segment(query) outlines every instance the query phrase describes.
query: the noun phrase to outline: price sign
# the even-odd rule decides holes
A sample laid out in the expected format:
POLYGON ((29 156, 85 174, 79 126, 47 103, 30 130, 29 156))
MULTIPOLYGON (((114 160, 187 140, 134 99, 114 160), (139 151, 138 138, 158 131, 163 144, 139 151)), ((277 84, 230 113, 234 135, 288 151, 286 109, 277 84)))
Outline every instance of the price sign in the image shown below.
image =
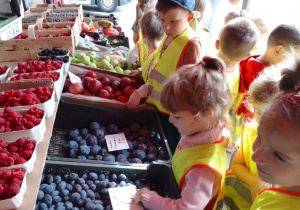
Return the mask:
POLYGON ((124 134, 125 133, 117 133, 119 134, 107 135, 105 137, 108 149, 108 151, 113 151, 127 149, 129 148, 129 146, 124 134))
POLYGON ((112 206, 114 210, 129 210, 131 201, 134 196, 136 192, 136 188, 135 185, 131 185, 129 186, 113 188, 109 188, 108 190, 112 206))
POLYGON ((81 83, 81 78, 71 72, 68 72, 71 83, 81 83))

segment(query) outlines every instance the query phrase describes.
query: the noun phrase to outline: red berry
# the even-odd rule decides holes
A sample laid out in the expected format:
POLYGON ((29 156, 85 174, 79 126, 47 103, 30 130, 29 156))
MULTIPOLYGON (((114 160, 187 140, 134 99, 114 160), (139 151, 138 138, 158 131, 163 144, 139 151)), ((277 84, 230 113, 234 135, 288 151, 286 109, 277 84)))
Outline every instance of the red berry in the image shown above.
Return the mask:
POLYGON ((15 163, 18 165, 18 164, 22 164, 26 162, 26 159, 22 158, 24 157, 19 157, 16 161, 15 163))
POLYGON ((22 180, 17 179, 19 178, 14 178, 11 180, 11 184, 15 183, 19 185, 20 187, 22 184, 22 180))
POLYGON ((3 194, 4 191, 5 193, 3 185, 1 183, 0 185, 0 194, 3 194))
POLYGON ((14 152, 13 151, 10 155, 10 157, 11 157, 15 160, 13 161, 17 161, 20 157, 18 153, 14 152))
POLYGON ((35 114, 35 112, 37 112, 39 110, 38 107, 31 107, 29 110, 30 115, 31 114, 35 114))
POLYGON ((26 139, 24 138, 19 138, 15 143, 17 147, 25 147, 26 143, 26 139))
POLYGON ((13 145, 9 147, 9 151, 12 152, 17 152, 18 151, 18 147, 14 145, 13 145))
POLYGON ((10 179, 12 175, 11 170, 7 169, 5 170, 0 170, 0 178, 5 179, 10 179))
POLYGON ((29 143, 27 144, 26 145, 24 149, 26 150, 30 150, 33 151, 35 147, 33 144, 29 143))
POLYGON ((18 168, 13 168, 12 171, 12 178, 16 178, 20 180, 23 180, 25 173, 22 169, 18 168))
POLYGON ((21 154, 20 152, 20 156, 28 160, 30 159, 33 153, 33 151, 31 150, 27 150, 25 149, 21 154))
POLYGON ((16 183, 12 183, 8 188, 8 189, 7 193, 13 195, 15 195, 19 193, 20 189, 20 185, 19 185, 16 183))
POLYGON ((11 157, 7 157, 4 161, 4 165, 7 166, 12 166, 15 162, 15 160, 11 157))

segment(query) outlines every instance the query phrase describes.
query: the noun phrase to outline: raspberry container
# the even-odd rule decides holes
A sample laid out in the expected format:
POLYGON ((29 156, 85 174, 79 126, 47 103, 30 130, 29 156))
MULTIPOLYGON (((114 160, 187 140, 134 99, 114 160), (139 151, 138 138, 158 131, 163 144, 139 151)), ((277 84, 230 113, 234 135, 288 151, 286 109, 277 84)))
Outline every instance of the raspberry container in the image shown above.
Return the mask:
MULTIPOLYGON (((26 189, 26 177, 27 173, 25 172, 25 173, 21 187, 19 193, 15 196, 9 199, 4 200, 0 200, 0 205, 1 209, 14 209, 20 207, 22 204, 24 196, 26 189)), ((26 170, 27 169, 23 168, 24 171, 26 171, 26 170)))
MULTIPOLYGON (((44 103, 34 105, 22 106, 11 107, 12 109, 13 110, 28 109, 35 106, 45 111, 46 117, 47 118, 51 117, 53 115, 55 106, 55 92, 58 87, 55 87, 58 85, 59 81, 55 81, 53 85, 52 79, 43 79, 25 80, 13 81, 9 81, 11 77, 10 77, 7 82, 1 83, 0 90, 2 92, 12 89, 19 90, 21 90, 29 88, 35 88, 39 86, 43 87, 47 87, 51 90, 55 89, 55 91, 52 91, 52 94, 50 99, 44 103)), ((4 108, 0 108, 0 112, 4 112, 4 108)), ((59 73, 55 73, 58 74, 59 76, 59 73)))
POLYGON ((1 82, 5 81, 8 74, 10 70, 10 66, 6 71, 5 73, 0 75, 0 82, 1 82))
MULTIPOLYGON (((106 126, 109 124, 116 124, 121 131, 125 128, 134 123, 138 124, 142 127, 147 125, 149 129, 149 140, 157 150, 155 163, 170 163, 172 156, 167 141, 165 137, 157 114, 155 110, 144 109, 139 112, 134 112, 127 110, 122 110, 100 107, 96 107, 64 102, 60 102, 57 112, 56 119, 53 127, 53 131, 48 150, 47 160, 55 160, 77 162, 93 163, 97 164, 102 163, 114 165, 135 165, 144 167, 150 163, 145 162, 141 163, 117 162, 97 160, 86 160, 69 157, 69 150, 68 145, 69 141, 68 134, 71 129, 76 128, 80 129, 83 128, 89 128, 91 122, 96 121, 102 126, 106 126)), ((108 152, 111 154, 117 156, 115 152, 108 152)))
MULTIPOLYGON (((36 140, 37 142, 37 144, 41 142, 43 140, 46 129, 45 112, 44 115, 40 123, 40 124, 37 125, 30 129, 24 130, 14 131, 2 133, 0 133, 0 139, 10 142, 15 141, 15 140, 20 138, 25 137, 36 140)), ((17 111, 23 114, 27 112, 29 110, 27 109, 22 109, 20 110, 17 111)))

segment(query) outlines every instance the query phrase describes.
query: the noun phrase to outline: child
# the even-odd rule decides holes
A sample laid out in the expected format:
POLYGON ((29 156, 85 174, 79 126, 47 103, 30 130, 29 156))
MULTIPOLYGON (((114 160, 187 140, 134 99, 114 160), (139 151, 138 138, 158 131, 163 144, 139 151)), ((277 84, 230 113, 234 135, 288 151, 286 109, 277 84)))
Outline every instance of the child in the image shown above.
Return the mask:
MULTIPOLYGON (((166 35, 163 39, 153 61, 153 69, 150 70, 148 74, 148 83, 140 87, 137 91, 138 95, 134 100, 138 101, 132 104, 127 104, 129 108, 134 108, 140 101, 140 99, 145 97, 149 94, 146 102, 153 104, 158 110, 164 133, 168 141, 171 150, 173 153, 180 138, 178 131, 168 120, 169 116, 167 111, 162 106, 160 102, 160 91, 162 86, 166 79, 176 72, 176 71, 180 66, 188 64, 194 64, 199 62, 201 58, 200 51, 201 53, 201 45, 197 36, 189 26, 189 22, 194 18, 193 12, 195 3, 193 0, 186 1, 178 0, 158 0, 156 7, 158 15, 161 21, 162 27, 166 35)), ((132 94, 132 97, 137 96, 137 94, 132 94)))
POLYGON ((141 18, 140 23, 143 39, 144 41, 147 45, 149 50, 145 56, 144 57, 140 57, 139 61, 143 60, 143 62, 141 62, 142 66, 140 69, 134 70, 129 75, 136 76, 140 74, 141 74, 145 83, 147 80, 148 71, 150 67, 155 55, 158 48, 164 35, 164 33, 161 27, 161 25, 160 20, 155 11, 149 11, 141 18))
MULTIPOLYGON (((231 169, 228 170, 226 174, 225 197, 225 202, 227 209, 235 209, 235 207, 242 210, 250 209, 252 202, 256 196, 258 191, 265 183, 258 177, 257 170, 255 163, 252 161, 251 156, 253 152, 252 147, 254 141, 257 136, 257 125, 256 121, 251 123, 245 123, 242 130, 242 134, 240 140, 236 143, 237 149, 232 159, 231 169)), ((256 78, 250 86, 248 93, 249 97, 248 98, 253 107, 257 123, 259 121, 263 107, 267 104, 274 94, 278 92, 278 84, 281 78, 279 69, 267 68, 256 78)))
POLYGON ((300 75, 299 71, 300 69, 299 54, 296 67, 297 72, 286 72, 283 76, 283 81, 280 82, 280 87, 290 89, 296 87, 296 91, 287 93, 279 94, 265 110, 262 115, 258 128, 258 136, 253 145, 253 152, 252 159, 257 165, 257 171, 260 178, 264 181, 271 184, 265 188, 261 190, 252 205, 251 209, 255 210, 258 209, 262 210, 275 209, 298 209, 300 205, 300 170, 299 166, 300 162, 300 103, 300 86, 299 88, 300 75), (286 82, 290 78, 294 82, 286 82))
POLYGON ((227 109, 231 102, 230 92, 224 76, 225 66, 221 59, 206 56, 198 64, 182 66, 175 74, 170 77, 164 85, 161 92, 162 96, 161 103, 166 110, 170 113, 170 122, 176 126, 180 132, 182 136, 172 160, 172 170, 181 191, 181 198, 176 200, 161 197, 155 192, 145 188, 139 190, 134 197, 134 201, 136 204, 140 202, 148 209, 187 209, 191 210, 223 208, 217 204, 220 197, 220 193, 224 183, 224 177, 226 169, 226 138, 222 135, 230 124, 226 116, 227 109))
POLYGON ((226 78, 232 95, 233 105, 229 113, 232 119, 234 135, 232 139, 232 143, 234 143, 240 138, 243 119, 239 116, 236 115, 235 111, 241 99, 238 98, 238 92, 240 81, 239 66, 239 62, 246 57, 249 56, 250 52, 255 45, 259 34, 259 32, 254 22, 249 19, 244 17, 239 17, 241 18, 236 18, 230 21, 224 26, 219 35, 219 40, 216 41, 217 55, 225 62, 226 66, 226 78))
MULTIPOLYGON (((270 34, 268 38, 266 51, 261 55, 255 55, 248 58, 240 62, 240 78, 241 76, 239 88, 238 94, 239 92, 239 98, 244 98, 244 94, 248 91, 249 87, 252 82, 265 67, 278 64, 280 62, 284 59, 284 55, 286 52, 290 52, 291 47, 295 46, 300 44, 300 28, 294 25, 288 24, 282 24, 274 28, 270 34)), ((242 99, 236 111, 237 115, 242 116, 246 114, 251 115, 250 111, 245 107, 243 103, 244 99, 242 99)))

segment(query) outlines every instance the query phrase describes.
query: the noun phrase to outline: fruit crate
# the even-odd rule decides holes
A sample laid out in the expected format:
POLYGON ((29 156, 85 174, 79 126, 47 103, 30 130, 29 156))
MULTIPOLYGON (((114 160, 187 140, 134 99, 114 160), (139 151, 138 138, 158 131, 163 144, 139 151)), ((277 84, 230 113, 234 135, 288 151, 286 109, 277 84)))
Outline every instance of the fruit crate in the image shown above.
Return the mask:
MULTIPOLYGON (((100 164, 99 165, 89 164, 74 163, 57 161, 52 161, 46 160, 46 162, 43 174, 52 175, 60 175, 64 181, 64 175, 68 175, 72 173, 77 173, 79 178, 83 178, 87 175, 87 180, 90 180, 89 183, 93 182, 97 185, 100 182, 89 179, 89 172, 95 172, 98 176, 101 174, 105 175, 105 177, 110 178, 113 174, 117 175, 124 174, 128 180, 124 181, 131 183, 139 189, 147 184, 151 190, 157 191, 161 196, 176 199, 180 198, 180 191, 174 177, 172 172, 170 166, 165 164, 151 164, 146 167, 122 166, 111 166, 100 164)), ((98 198, 103 201, 103 205, 104 209, 108 209, 111 204, 111 201, 108 195, 103 195, 99 187, 96 187, 96 190, 91 190, 95 193, 101 194, 101 198, 98 198)), ((119 178, 114 182, 119 184, 119 178)), ((42 183, 46 183, 45 177, 42 183)), ((76 201, 72 203, 76 206, 76 201)), ((96 201, 97 196, 95 196, 96 201)), ((68 180, 65 181, 68 183, 68 180)))
POLYGON ((28 35, 29 38, 25 39, 16 39, 8 40, 0 42, 0 62, 6 61, 31 60, 38 60, 38 52, 44 49, 52 49, 53 47, 60 48, 70 51, 70 56, 73 56, 75 45, 73 31, 70 29, 51 30, 52 37, 35 38, 35 35, 40 36, 45 36, 49 34, 49 31, 38 30, 37 26, 32 25, 34 26, 30 27, 29 26, 28 35), (55 35, 60 34, 66 32, 70 34, 70 36, 55 37, 55 35))
POLYGON ((4 13, 0 12, 0 40, 8 40, 14 37, 22 32, 22 29, 21 18, 18 18, 15 14, 9 13, 4 13))
MULTIPOLYGON (((130 48, 129 44, 129 40, 128 37, 124 36, 108 36, 108 40, 109 44, 113 47, 122 46, 126 46, 124 47, 130 48), (113 43, 113 40, 117 40, 121 42, 117 42, 113 43)), ((95 44, 102 45, 102 46, 106 46, 106 41, 98 41, 100 42, 96 42, 95 44)))
POLYGON ((127 163, 93 160, 85 160, 68 157, 69 150, 68 149, 68 141, 67 135, 70 130, 74 128, 89 128, 90 122, 97 122, 101 125, 116 124, 121 130, 131 124, 135 123, 140 125, 149 127, 151 141, 157 149, 156 159, 153 163, 171 163, 172 156, 167 141, 165 137, 156 111, 145 109, 138 112, 134 112, 127 110, 122 110, 84 105, 65 102, 60 102, 57 112, 56 119, 53 128, 53 132, 48 151, 47 159, 52 160, 79 162, 93 163, 97 164, 102 163, 114 165, 134 165, 143 166, 147 165, 146 163, 142 164, 138 163, 127 163))

